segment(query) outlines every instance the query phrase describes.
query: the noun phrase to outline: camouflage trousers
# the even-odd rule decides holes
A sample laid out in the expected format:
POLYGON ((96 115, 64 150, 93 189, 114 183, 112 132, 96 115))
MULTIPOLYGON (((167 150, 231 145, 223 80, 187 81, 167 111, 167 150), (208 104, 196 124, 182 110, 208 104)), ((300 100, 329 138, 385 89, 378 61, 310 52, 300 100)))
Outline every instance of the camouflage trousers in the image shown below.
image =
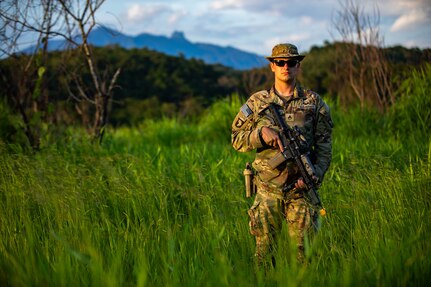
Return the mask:
POLYGON ((263 191, 258 191, 253 205, 248 212, 250 219, 249 223, 250 227, 250 233, 256 237, 256 249, 255 256, 259 265, 263 264, 271 258, 275 265, 275 254, 278 236, 282 228, 283 221, 287 221, 288 233, 292 244, 297 246, 297 257, 299 261, 303 261, 304 257, 304 243, 305 239, 310 237, 317 229, 317 214, 303 197, 285 199, 281 196, 263 191))

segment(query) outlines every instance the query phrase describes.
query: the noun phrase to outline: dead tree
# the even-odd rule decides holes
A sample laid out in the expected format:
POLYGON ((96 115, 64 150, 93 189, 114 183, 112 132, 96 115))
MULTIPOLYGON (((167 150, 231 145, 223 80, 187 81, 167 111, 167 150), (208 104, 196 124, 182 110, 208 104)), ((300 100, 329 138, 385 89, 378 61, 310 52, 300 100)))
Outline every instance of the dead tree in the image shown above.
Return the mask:
MULTIPOLYGON (((85 89, 82 85, 82 81, 78 80, 81 75, 72 75, 73 80, 73 84, 77 87, 78 93, 72 93, 69 88, 70 96, 80 102, 84 101, 94 106, 94 113, 92 116, 92 122, 91 131, 95 137, 102 141, 105 127, 108 122, 109 109, 114 87, 121 70, 118 68, 111 77, 103 76, 101 72, 97 68, 95 56, 88 42, 89 35, 94 27, 96 26, 95 13, 101 6, 105 0, 90 0, 82 1, 64 0, 59 0, 64 18, 64 23, 66 24, 67 32, 64 36, 73 47, 77 47, 79 52, 84 56, 87 66, 91 76, 92 89, 85 89)), ((77 111, 83 113, 78 107, 77 111)))
MULTIPOLYGON (((368 104, 376 105, 382 111, 386 110, 390 105, 394 103, 394 94, 391 82, 391 75, 387 60, 385 57, 383 47, 384 41, 379 29, 380 17, 379 11, 376 6, 371 15, 364 12, 364 9, 355 0, 339 1, 341 9, 337 11, 333 20, 333 25, 341 38, 343 43, 336 45, 338 58, 336 70, 340 80, 349 83, 349 86, 358 100, 362 109, 368 104)), ((349 98, 348 91, 343 91, 340 99, 349 102, 349 98)))
POLYGON ((46 121, 49 116, 48 108, 49 96, 46 86, 46 69, 48 58, 48 48, 49 36, 53 28, 58 22, 58 15, 52 13, 56 6, 55 1, 51 0, 38 1, 38 4, 31 1, 5 0, 0 7, 0 56, 7 59, 7 63, 9 67, 8 72, 3 71, 2 80, 5 95, 12 108, 22 117, 24 132, 30 144, 33 149, 38 149, 40 145, 41 129, 42 121, 46 121), (28 55, 18 55, 20 39, 30 31, 38 31, 33 35, 36 36, 35 47, 33 51, 29 51, 28 55))
MULTIPOLYGON (((38 0, 22 1, 18 0, 12 1, 10 0, 3 4, 0 15, 2 21, 1 25, 5 27, 5 35, 10 46, 16 47, 17 40, 21 37, 24 32, 30 32, 39 36, 35 51, 32 55, 36 55, 40 50, 45 51, 44 57, 47 57, 48 41, 53 37, 60 37, 67 41, 68 45, 68 49, 80 55, 85 59, 85 63, 90 73, 91 79, 90 87, 82 85, 82 74, 78 73, 68 76, 72 79, 71 84, 75 85, 75 89, 69 89, 69 91, 77 91, 69 94, 80 103, 84 102, 94 107, 90 116, 92 123, 89 129, 96 138, 102 141, 104 133, 104 129, 108 121, 109 107, 115 85, 121 69, 118 69, 109 77, 102 74, 98 69, 96 63, 96 58, 88 41, 89 36, 94 27, 97 25, 95 17, 96 12, 106 0, 38 0), (41 23, 35 20, 40 18, 40 12, 36 18, 29 17, 21 11, 23 6, 28 8, 31 14, 33 9, 44 7, 44 13, 42 19, 46 19, 41 23), (13 37, 6 37, 10 34, 7 30, 18 26, 17 32, 13 37)), ((34 62, 30 62, 30 66, 34 65, 34 62)))

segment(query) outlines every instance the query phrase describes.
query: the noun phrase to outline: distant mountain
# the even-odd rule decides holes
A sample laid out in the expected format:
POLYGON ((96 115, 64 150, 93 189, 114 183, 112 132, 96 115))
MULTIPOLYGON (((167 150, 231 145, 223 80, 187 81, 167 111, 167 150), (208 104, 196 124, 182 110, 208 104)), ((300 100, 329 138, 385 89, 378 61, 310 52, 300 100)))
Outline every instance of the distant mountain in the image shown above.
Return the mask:
MULTIPOLYGON (((154 35, 146 33, 143 33, 136 36, 130 36, 106 27, 102 26, 92 31, 88 40, 90 44, 100 47, 111 45, 118 45, 126 49, 139 48, 146 48, 170 55, 177 56, 182 55, 188 59, 193 58, 200 59, 209 64, 221 64, 236 69, 243 70, 265 66, 267 63, 263 56, 243 51, 229 46, 225 47, 203 43, 193 43, 186 39, 184 33, 176 31, 170 37, 154 35)), ((51 51, 56 50, 61 50, 65 48, 68 43, 64 40, 50 40, 48 49, 51 51)), ((31 47, 22 52, 27 53, 35 48, 31 47)))

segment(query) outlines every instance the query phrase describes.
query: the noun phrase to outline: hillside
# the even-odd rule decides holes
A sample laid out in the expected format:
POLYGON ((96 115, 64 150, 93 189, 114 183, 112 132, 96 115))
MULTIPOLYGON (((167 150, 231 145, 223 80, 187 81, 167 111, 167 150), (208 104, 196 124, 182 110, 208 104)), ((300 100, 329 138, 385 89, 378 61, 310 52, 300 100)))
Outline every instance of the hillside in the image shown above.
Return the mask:
MULTIPOLYGON (((211 65, 196 59, 187 59, 184 55, 172 56, 144 48, 123 48, 118 46, 97 47, 94 54, 98 60, 98 68, 108 75, 118 68, 122 69, 114 93, 110 123, 116 125, 134 125, 145 119, 165 117, 195 117, 204 113, 207 107, 217 99, 237 93, 241 98, 246 98, 254 91, 268 88, 272 84, 273 76, 267 67, 241 71, 221 65, 211 65)), ((82 60, 76 57, 64 61, 65 53, 61 51, 50 52, 48 67, 46 67, 47 85, 49 99, 55 113, 54 117, 58 122, 79 123, 79 117, 74 107, 74 102, 69 96, 67 88, 74 85, 70 71, 79 71, 84 75, 83 79, 90 79, 89 74, 82 60)), ((341 92, 349 83, 339 81, 339 76, 334 68, 337 57, 333 44, 327 42, 325 46, 312 48, 302 63, 301 82, 318 93, 336 99, 347 95, 341 92)), ((402 47, 393 47, 385 50, 388 56, 395 76, 393 80, 397 83, 414 70, 431 61, 431 50, 409 49, 402 47)), ((1 84, 3 88, 0 97, 10 100, 20 88, 19 83, 22 64, 19 59, 5 59, 0 61, 1 84)), ((130 43, 127 39, 123 39, 123 43, 130 43)), ((177 33, 176 37, 181 39, 181 35, 177 33)), ((103 37, 98 38, 103 43, 103 37)))
MULTIPOLYGON (((103 47, 117 45, 125 49, 144 48, 164 53, 168 55, 177 56, 183 55, 186 59, 199 59, 208 64, 221 64, 236 69, 243 70, 260 67, 266 64, 266 60, 262 56, 241 50, 230 46, 224 47, 216 45, 204 43, 193 43, 186 38, 183 32, 176 31, 169 37, 144 33, 134 36, 127 35, 115 30, 101 26, 91 32, 88 42, 97 47, 103 47)), ((50 40, 48 48, 51 51, 66 49, 67 42, 63 40, 50 40)), ((35 47, 30 47, 22 51, 26 53, 33 51, 35 47)))

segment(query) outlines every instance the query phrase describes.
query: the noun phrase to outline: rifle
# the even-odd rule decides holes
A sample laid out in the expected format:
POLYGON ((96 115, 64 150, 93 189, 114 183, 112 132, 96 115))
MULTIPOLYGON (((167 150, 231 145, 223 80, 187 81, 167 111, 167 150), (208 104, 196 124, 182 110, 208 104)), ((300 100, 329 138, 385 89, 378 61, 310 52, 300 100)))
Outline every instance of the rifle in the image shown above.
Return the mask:
MULTIPOLYGON (((293 160, 299 170, 301 176, 306 186, 305 192, 305 196, 309 199, 311 204, 318 210, 321 216, 325 216, 326 212, 322 205, 316 186, 317 180, 315 169, 309 157, 309 151, 304 151, 302 147, 305 140, 301 132, 297 126, 290 128, 281 117, 274 104, 270 104, 269 109, 275 120, 277 125, 281 130, 280 137, 283 147, 281 154, 283 158, 277 157, 270 161, 269 165, 275 167, 281 162, 287 160, 293 160)), ((295 187, 295 182, 283 189, 287 191, 295 187)))

